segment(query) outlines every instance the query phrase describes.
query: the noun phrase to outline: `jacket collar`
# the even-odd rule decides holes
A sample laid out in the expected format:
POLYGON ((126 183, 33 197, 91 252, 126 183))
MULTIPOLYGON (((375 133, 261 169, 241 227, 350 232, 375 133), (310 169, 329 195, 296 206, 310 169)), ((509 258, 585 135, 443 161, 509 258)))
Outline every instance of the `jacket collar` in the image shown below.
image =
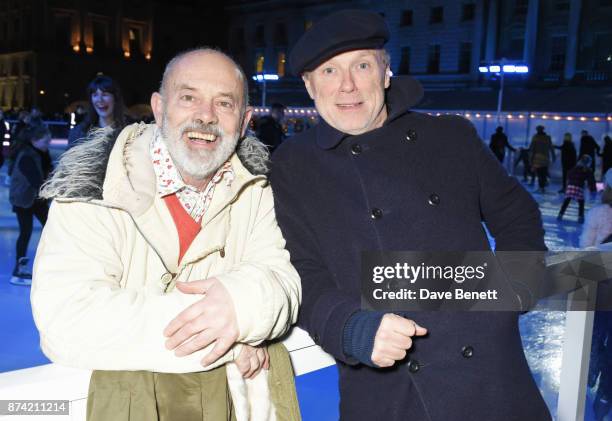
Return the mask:
MULTIPOLYGON (((416 80, 408 76, 391 77, 391 83, 386 92, 386 103, 388 116, 383 126, 387 124, 408 112, 410 108, 414 106, 420 102, 423 96, 423 89, 420 83, 416 80)), ((331 149, 335 147, 344 139, 350 135, 336 129, 321 118, 316 128, 316 143, 323 149, 331 149)))
MULTIPOLYGON (((153 167, 149 149, 151 139, 155 132, 155 125, 141 125, 131 132, 124 136, 119 136, 112 150, 109 160, 103 187, 103 201, 117 206, 136 216, 141 215, 152 206, 157 190, 156 176, 153 167)), ((224 196, 226 201, 232 201, 245 185, 257 180, 266 180, 265 175, 253 175, 243 164, 236 152, 229 158, 236 177, 231 184, 224 193, 216 192, 217 196, 224 196)), ((218 203, 219 207, 223 207, 228 203, 218 203)))
MULTIPOLYGON (((171 216, 164 202, 157 193, 156 177, 151 160, 149 145, 154 132, 154 126, 147 126, 117 140, 110 156, 103 192, 103 202, 125 210, 131 215, 138 230, 162 260, 167 270, 174 274, 180 271, 178 261, 178 235, 171 216)), ((225 182, 217 185, 212 201, 202 220, 203 227, 210 223, 239 197, 242 191, 249 185, 256 183, 267 183, 264 175, 252 175, 235 152, 230 159, 235 178, 229 187, 225 182)), ((219 239, 205 237, 200 231, 181 262, 182 266, 191 261, 197 260, 214 250, 225 246, 219 239)))

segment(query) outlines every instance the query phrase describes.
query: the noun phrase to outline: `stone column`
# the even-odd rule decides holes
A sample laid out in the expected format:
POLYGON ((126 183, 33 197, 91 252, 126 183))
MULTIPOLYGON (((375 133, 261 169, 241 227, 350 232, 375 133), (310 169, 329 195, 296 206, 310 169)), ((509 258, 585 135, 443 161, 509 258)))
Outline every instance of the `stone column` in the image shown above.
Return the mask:
POLYGON ((487 24, 486 46, 485 57, 485 61, 489 62, 495 59, 496 49, 497 45, 498 11, 499 3, 498 5, 498 0, 490 0, 489 5, 487 24))
POLYGON ((480 64, 484 29, 484 0, 476 0, 476 6, 474 24, 474 31, 472 45, 470 79, 473 81, 477 81, 479 77, 478 65, 480 64))
POLYGON ((537 41, 538 27, 539 0, 529 0, 526 21, 525 36, 523 54, 523 60, 529 67, 531 73, 535 62, 535 57, 537 41))
POLYGON ((571 0, 570 5, 568 28, 568 32, 566 40, 565 69, 564 67, 564 79, 568 81, 574 77, 576 71, 577 51, 579 32, 581 10, 582 0, 571 0))

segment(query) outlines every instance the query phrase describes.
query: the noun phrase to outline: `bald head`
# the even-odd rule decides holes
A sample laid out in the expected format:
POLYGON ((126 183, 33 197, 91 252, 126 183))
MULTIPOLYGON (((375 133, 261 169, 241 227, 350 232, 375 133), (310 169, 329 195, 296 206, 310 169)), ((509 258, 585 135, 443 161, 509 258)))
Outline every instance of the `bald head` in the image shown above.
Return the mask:
POLYGON ((244 72, 237 62, 228 55, 218 50, 207 47, 200 47, 179 53, 169 61, 164 70, 159 91, 163 98, 164 97, 170 83, 174 82, 173 77, 176 69, 180 64, 187 65, 191 62, 195 61, 203 56, 209 55, 213 56, 213 60, 218 61, 225 62, 233 67, 237 77, 242 85, 242 107, 243 113, 249 102, 248 91, 248 82, 244 72))

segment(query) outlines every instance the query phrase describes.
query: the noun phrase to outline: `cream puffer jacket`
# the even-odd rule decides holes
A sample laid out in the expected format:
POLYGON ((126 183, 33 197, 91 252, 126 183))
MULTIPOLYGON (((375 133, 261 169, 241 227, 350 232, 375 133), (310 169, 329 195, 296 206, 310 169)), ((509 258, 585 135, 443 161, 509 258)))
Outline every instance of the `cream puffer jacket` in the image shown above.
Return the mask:
POLYGON ((223 182, 217 185, 212 202, 202 221, 202 228, 178 265, 178 235, 172 218, 165 204, 156 193, 156 181, 149 154, 149 145, 156 126, 138 124, 126 127, 113 144, 113 137, 102 131, 86 142, 66 153, 49 183, 43 187, 42 195, 54 199, 37 251, 34 267, 31 301, 35 322, 40 332, 42 350, 52 361, 74 367, 103 370, 142 370, 173 373, 195 372, 219 366, 234 359, 235 348, 211 366, 204 368, 199 363, 210 347, 180 359, 164 347, 163 329, 176 315, 202 296, 184 294, 172 287, 174 282, 218 278, 230 293, 237 315, 240 342, 256 345, 265 339, 280 337, 296 321, 301 295, 299 276, 291 264, 284 240, 275 220, 272 192, 264 175, 252 175, 245 167, 248 163, 253 173, 266 168, 261 158, 265 151, 255 139, 245 139, 231 160, 236 176, 229 187, 223 182))

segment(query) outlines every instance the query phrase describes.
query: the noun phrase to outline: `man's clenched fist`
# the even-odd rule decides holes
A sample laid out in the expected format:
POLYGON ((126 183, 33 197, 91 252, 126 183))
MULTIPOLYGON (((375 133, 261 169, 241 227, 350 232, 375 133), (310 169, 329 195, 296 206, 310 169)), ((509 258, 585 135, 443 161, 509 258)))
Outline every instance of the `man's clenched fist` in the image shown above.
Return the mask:
POLYGON ((404 359, 407 351, 412 345, 412 336, 422 336, 427 333, 427 329, 420 326, 413 321, 394 314, 388 313, 383 316, 381 323, 376 333, 374 343, 371 359, 373 363, 380 367, 389 367, 395 364, 395 362, 404 359))

